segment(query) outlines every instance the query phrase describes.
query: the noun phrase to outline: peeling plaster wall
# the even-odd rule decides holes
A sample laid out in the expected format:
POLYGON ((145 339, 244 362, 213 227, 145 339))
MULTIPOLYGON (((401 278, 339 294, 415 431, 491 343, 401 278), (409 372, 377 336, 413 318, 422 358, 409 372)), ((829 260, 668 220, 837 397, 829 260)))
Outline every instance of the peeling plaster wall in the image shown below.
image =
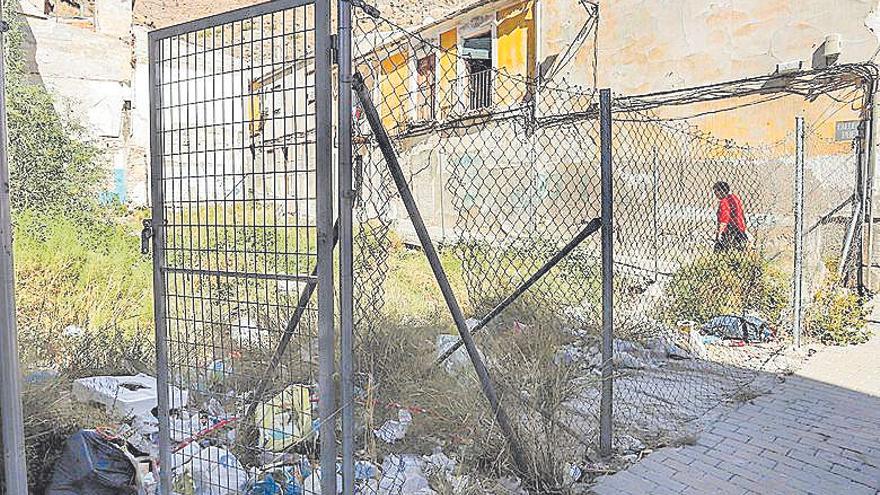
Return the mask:
POLYGON ((96 30, 100 33, 124 39, 129 38, 131 30, 132 18, 133 11, 132 0, 95 0, 96 20, 96 30))
MULTIPOLYGON (((656 0, 623 0, 603 3, 598 55, 599 61, 598 82, 600 87, 610 87, 618 94, 639 94, 708 84, 716 82, 773 73, 778 63, 802 60, 804 68, 812 68, 815 54, 829 34, 839 34, 841 53, 837 63, 864 62, 874 56, 878 46, 878 35, 869 27, 877 24, 877 1, 843 0, 832 2, 825 0, 724 0, 720 1, 686 0, 671 2, 656 0)), ((752 143, 775 142, 791 132, 794 115, 803 115, 808 124, 820 125, 820 136, 833 139, 835 121, 858 119, 858 110, 823 98, 813 103, 788 98, 780 101, 753 106, 748 110, 703 119, 697 123, 720 137, 752 143), (830 110, 834 116, 825 118, 830 110)), ((681 110, 689 112, 713 110, 732 103, 728 101, 681 110)), ((832 146, 827 152, 838 151, 832 146)))
POLYGON ((542 74, 555 84, 569 86, 578 86, 586 88, 593 86, 593 54, 594 38, 592 31, 581 40, 577 42, 577 37, 582 28, 591 21, 592 11, 577 0, 539 0, 539 34, 538 63, 542 74), (567 63, 561 60, 569 50, 573 50, 567 63), (553 73, 552 77, 547 77, 549 73, 553 73))
POLYGON ((143 187, 136 187, 143 190, 142 196, 139 200, 139 204, 149 204, 149 148, 150 142, 149 129, 150 101, 149 96, 150 92, 148 68, 148 28, 141 26, 132 26, 134 45, 134 68, 132 78, 131 133, 128 150, 129 179, 138 181, 137 186, 142 181, 143 187))
POLYGON ((147 178, 144 146, 138 150, 132 141, 133 132, 140 133, 144 127, 133 124, 130 111, 136 98, 132 86, 133 72, 133 51, 131 31, 131 0, 99 0, 96 4, 95 22, 66 20, 43 15, 41 2, 34 0, 23 0, 20 5, 30 33, 28 48, 32 53, 31 79, 54 95, 56 110, 61 114, 82 124, 103 152, 101 156, 107 171, 106 192, 124 192, 125 201, 136 204, 147 204, 147 178))
MULTIPOLYGON (((615 95, 633 95, 695 86, 773 73, 778 63, 802 60, 804 68, 812 68, 827 35, 839 34, 841 54, 836 63, 863 62, 877 57, 880 22, 880 3, 876 0, 608 0, 600 2, 600 20, 598 33, 597 74, 593 74, 594 39, 591 34, 578 44, 576 53, 563 67, 553 67, 553 82, 564 85, 593 86, 612 88, 615 95)), ((704 129, 723 138, 758 144, 775 142, 792 132, 794 115, 803 115, 809 124, 819 124, 821 137, 833 139, 835 121, 859 119, 859 104, 849 108, 824 97, 813 103, 788 98, 775 102, 757 105, 744 112, 725 113, 693 121, 704 129)), ((589 9, 577 0, 541 0, 540 64, 551 66, 559 60, 589 17, 589 9)), ((723 106, 755 101, 745 99, 737 102, 728 101, 665 111, 664 117, 719 109, 723 106)), ((832 144, 819 151, 833 153, 840 147, 832 144)))
POLYGON ((841 63, 867 61, 878 47, 878 37, 866 24, 875 25, 878 2, 874 0, 718 0, 714 1, 698 0, 616 0, 602 3, 599 39, 599 86, 609 86, 624 94, 644 93, 699 85, 774 72, 777 63, 800 60, 809 68, 815 50, 822 44, 826 35, 834 33, 841 35, 841 63))

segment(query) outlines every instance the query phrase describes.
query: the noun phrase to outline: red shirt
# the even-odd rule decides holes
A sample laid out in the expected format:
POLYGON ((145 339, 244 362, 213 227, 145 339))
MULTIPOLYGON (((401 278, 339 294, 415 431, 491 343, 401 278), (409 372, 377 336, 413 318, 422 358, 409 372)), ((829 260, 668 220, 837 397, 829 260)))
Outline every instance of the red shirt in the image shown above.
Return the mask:
POLYGON ((736 195, 732 193, 720 200, 717 215, 718 222, 727 224, 728 230, 732 224, 741 232, 746 232, 746 226, 741 199, 736 195))

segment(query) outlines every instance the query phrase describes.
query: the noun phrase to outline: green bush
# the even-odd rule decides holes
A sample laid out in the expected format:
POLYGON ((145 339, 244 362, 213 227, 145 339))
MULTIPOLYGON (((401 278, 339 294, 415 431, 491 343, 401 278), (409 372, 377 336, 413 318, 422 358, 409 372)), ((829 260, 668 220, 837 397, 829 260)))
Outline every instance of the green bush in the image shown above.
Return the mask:
POLYGON ((15 2, 3 0, 4 18, 9 21, 11 29, 5 35, 6 85, 11 203, 13 210, 36 209, 57 214, 82 216, 95 208, 97 196, 107 176, 98 147, 86 140, 83 126, 59 115, 54 106, 54 98, 44 87, 29 81, 22 46, 24 23, 15 12, 15 2))
MULTIPOLYGON (((2 0, 3 17, 12 28, 4 34, 10 198, 14 223, 17 315, 22 364, 29 368, 51 368, 60 372, 61 377, 38 383, 26 383, 23 393, 24 422, 30 493, 42 494, 67 437, 78 429, 107 423, 106 416, 71 399, 69 378, 104 372, 132 372, 152 368, 150 261, 138 254, 137 226, 116 220, 117 214, 98 205, 98 196, 107 177, 100 149, 86 138, 83 126, 57 113, 53 96, 28 75, 22 44, 27 27, 18 13, 18 2, 2 0)), ((5 485, 0 471, 0 493, 5 485)))
POLYGON ((756 312, 769 321, 777 324, 788 301, 788 282, 783 274, 757 251, 748 252, 708 253, 699 257, 691 263, 680 268, 673 276, 667 288, 667 303, 663 310, 665 320, 671 323, 684 319, 702 322, 720 314, 741 314, 748 311, 756 312))
POLYGON ((837 267, 830 263, 827 271, 830 275, 821 288, 817 291, 812 304, 808 306, 805 317, 805 329, 807 335, 817 339, 826 344, 833 345, 843 345, 858 344, 867 341, 871 334, 867 326, 867 320, 868 312, 864 305, 864 300, 850 289, 840 286, 837 274, 837 267))

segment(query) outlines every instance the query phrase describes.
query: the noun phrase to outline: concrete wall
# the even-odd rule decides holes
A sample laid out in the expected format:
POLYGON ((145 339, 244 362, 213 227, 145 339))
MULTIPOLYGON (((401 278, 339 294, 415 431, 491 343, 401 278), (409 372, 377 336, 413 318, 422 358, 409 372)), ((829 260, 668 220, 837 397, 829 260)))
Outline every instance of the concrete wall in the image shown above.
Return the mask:
MULTIPOLYGON (((813 55, 828 34, 839 33, 841 41, 840 63, 867 61, 878 47, 877 29, 880 9, 876 0, 724 0, 716 1, 694 0, 616 0, 602 3, 599 36, 599 86, 614 88, 620 94, 635 94, 695 86, 774 72, 777 63, 802 59, 806 68, 812 65, 813 55)), ((587 62, 585 52, 579 60, 587 62)))
POLYGON ((95 0, 95 27, 97 32, 122 39, 128 39, 131 33, 133 0, 95 0))
POLYGON ((147 200, 147 172, 145 168, 144 151, 131 147, 133 132, 131 109, 136 98, 132 88, 131 0, 99 0, 96 4, 95 19, 91 20, 69 20, 44 15, 42 2, 22 0, 21 7, 32 37, 30 46, 34 62, 30 68, 33 81, 43 85, 55 96, 56 108, 59 113, 84 125, 90 136, 103 151, 102 155, 107 171, 107 194, 118 194, 127 202, 144 205, 147 200))

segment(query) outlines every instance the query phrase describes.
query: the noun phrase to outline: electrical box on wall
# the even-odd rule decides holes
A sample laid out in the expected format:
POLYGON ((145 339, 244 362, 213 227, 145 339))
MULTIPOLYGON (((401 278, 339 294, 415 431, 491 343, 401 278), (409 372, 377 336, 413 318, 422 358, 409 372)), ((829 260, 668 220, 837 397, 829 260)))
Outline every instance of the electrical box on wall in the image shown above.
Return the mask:
POLYGON ((823 53, 826 58, 837 57, 841 54, 841 36, 835 33, 835 34, 827 34, 822 45, 823 53))
POLYGON ((795 60, 786 62, 778 63, 776 67, 776 74, 783 74, 796 72, 801 70, 803 66, 803 61, 799 60, 795 60))
POLYGON ((841 35, 836 33, 832 33, 825 36, 822 43, 816 49, 813 54, 812 61, 812 67, 815 69, 827 67, 836 64, 841 55, 842 50, 841 35))

